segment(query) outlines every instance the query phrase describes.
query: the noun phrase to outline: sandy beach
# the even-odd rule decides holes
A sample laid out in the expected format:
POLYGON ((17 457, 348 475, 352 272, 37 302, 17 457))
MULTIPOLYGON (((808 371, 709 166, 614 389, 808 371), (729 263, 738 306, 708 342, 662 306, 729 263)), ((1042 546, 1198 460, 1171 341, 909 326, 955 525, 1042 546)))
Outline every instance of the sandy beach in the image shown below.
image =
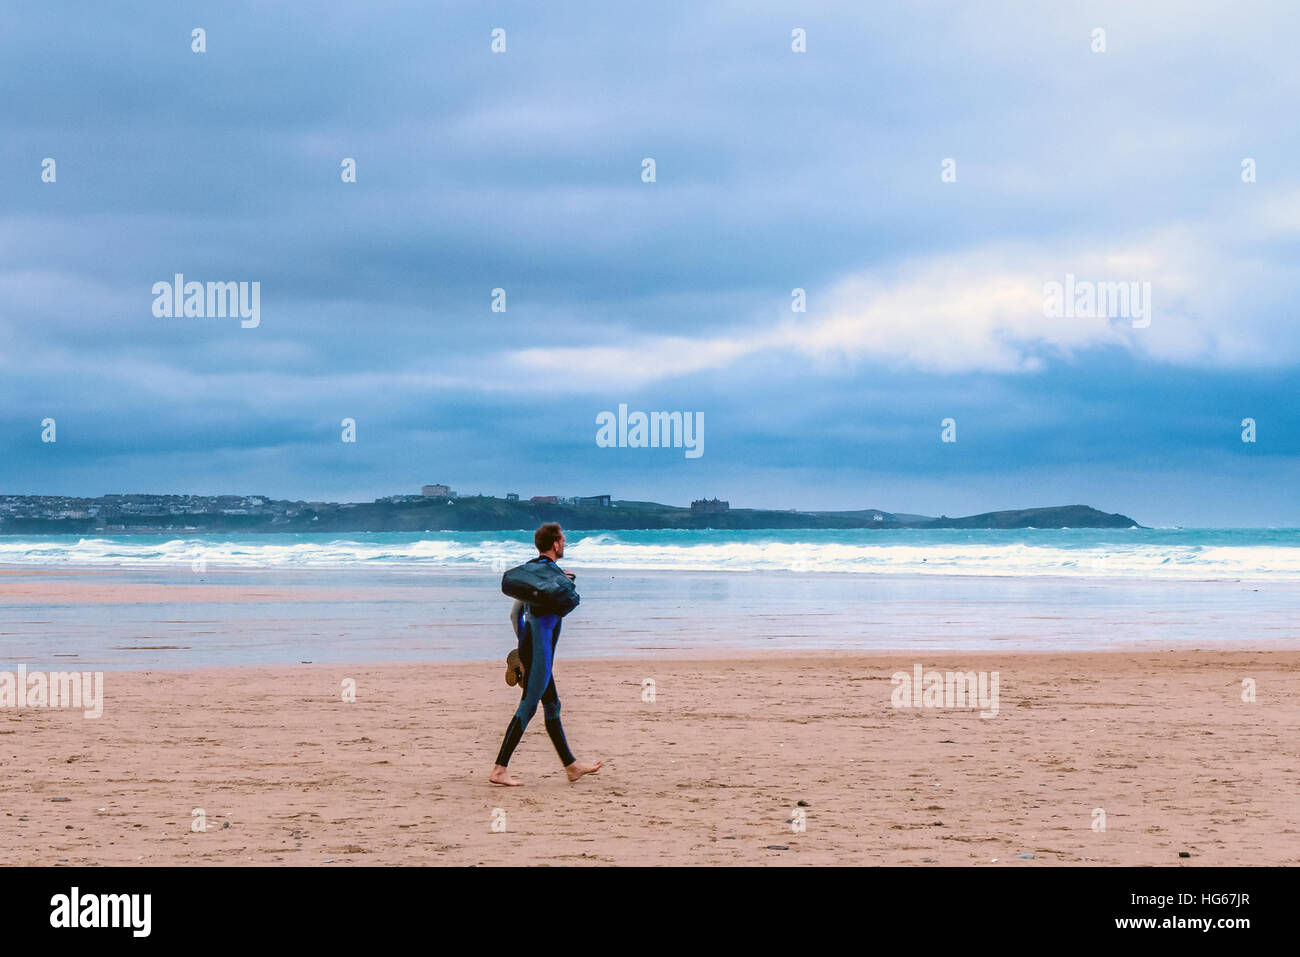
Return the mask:
POLYGON ((1300 863, 1295 742, 1300 719, 1300 653, 1182 649, 1152 653, 808 654, 661 660, 559 660, 556 673, 569 739, 580 759, 607 762, 600 774, 569 785, 537 717, 510 765, 526 787, 493 788, 486 775, 518 695, 487 662, 215 668, 105 673, 103 717, 62 709, 0 708, 0 863, 7 865, 91 864, 326 865, 702 864, 1191 865, 1300 863), (999 672, 999 712, 986 719, 973 710, 893 707, 891 674, 924 669, 999 672), (1255 679, 1257 701, 1241 700, 1245 678, 1255 679), (356 702, 343 701, 344 679, 355 680, 356 702), (202 809, 206 831, 193 831, 194 809, 202 809), (644 700, 645 679, 654 681, 654 701, 644 700))

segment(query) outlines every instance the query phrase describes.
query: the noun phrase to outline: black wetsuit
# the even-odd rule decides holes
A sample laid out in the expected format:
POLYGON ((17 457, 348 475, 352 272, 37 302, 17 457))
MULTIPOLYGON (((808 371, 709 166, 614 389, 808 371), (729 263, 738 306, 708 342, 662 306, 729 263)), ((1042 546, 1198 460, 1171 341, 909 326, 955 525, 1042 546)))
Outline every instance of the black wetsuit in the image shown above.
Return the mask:
POLYGON ((566 742, 560 718, 560 704, 552 673, 555 647, 561 630, 561 618, 556 615, 533 615, 526 604, 512 615, 512 623, 517 635, 520 658, 526 675, 520 703, 508 726, 496 763, 506 767, 527 725, 535 714, 539 700, 543 707, 546 729, 562 762, 566 767, 576 761, 566 742))

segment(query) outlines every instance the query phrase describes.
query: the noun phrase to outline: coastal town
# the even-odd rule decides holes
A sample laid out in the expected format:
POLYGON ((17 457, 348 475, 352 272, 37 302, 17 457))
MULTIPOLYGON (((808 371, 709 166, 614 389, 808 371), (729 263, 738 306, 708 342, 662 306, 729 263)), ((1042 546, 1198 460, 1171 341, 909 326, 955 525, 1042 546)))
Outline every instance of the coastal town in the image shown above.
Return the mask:
MULTIPOLYGON (((322 501, 280 500, 263 495, 111 494, 93 497, 0 494, 0 531, 35 531, 46 523, 55 523, 55 531, 102 532, 107 533, 142 530, 198 530, 211 525, 214 518, 224 519, 223 528, 255 525, 258 529, 295 526, 341 512, 368 506, 418 507, 490 500, 508 503, 521 503, 520 493, 508 491, 501 499, 480 494, 464 496, 445 484, 423 485, 418 494, 399 494, 376 499, 371 503, 339 503, 322 501)), ((565 506, 584 509, 619 507, 609 494, 576 496, 550 494, 532 496, 525 500, 529 506, 565 506)), ((715 498, 691 502, 691 512, 715 513, 729 510, 729 503, 715 498)))
POLYGON ((815 511, 737 508, 716 497, 693 500, 688 507, 614 498, 608 494, 578 496, 543 494, 524 497, 513 491, 501 496, 460 493, 445 485, 425 485, 418 494, 393 495, 366 502, 347 503, 277 500, 264 495, 200 495, 112 494, 94 497, 0 494, 0 535, 351 533, 517 530, 536 527, 539 522, 560 521, 566 529, 739 529, 760 530, 834 528, 893 529, 1132 528, 1141 526, 1127 515, 1103 512, 1085 505, 1052 506, 986 512, 965 517, 931 516, 864 508, 815 511))

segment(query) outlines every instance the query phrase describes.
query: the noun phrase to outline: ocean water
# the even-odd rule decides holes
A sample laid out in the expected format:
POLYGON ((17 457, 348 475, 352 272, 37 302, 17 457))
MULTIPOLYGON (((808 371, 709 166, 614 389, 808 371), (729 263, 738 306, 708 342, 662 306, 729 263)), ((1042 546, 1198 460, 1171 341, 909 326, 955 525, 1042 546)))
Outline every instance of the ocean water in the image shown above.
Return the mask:
MULTIPOLYGON (((591 568, 633 570, 841 573, 875 575, 1050 576, 1155 580, 1251 580, 1300 581, 1300 529, 1130 529, 1000 530, 804 530, 774 531, 676 530, 572 532, 565 561, 591 568)), ((75 565, 131 567, 205 565, 236 568, 344 568, 376 565, 503 569, 524 559, 531 551, 532 530, 512 532, 461 532, 174 536, 170 535, 0 537, 0 565, 46 566, 75 565)))
MULTIPOLYGON (((577 573, 583 603, 565 621, 559 657, 653 658, 736 653, 904 650, 922 662, 926 653, 1182 647, 1300 648, 1300 530, 1118 530, 924 531, 896 530, 753 532, 705 531, 574 532, 562 564, 577 573)), ((501 660, 514 641, 505 617, 511 601, 499 592, 501 571, 534 555, 530 531, 504 533, 212 536, 155 536, 0 538, 0 660, 36 668, 184 668, 217 665, 465 660, 501 660), (120 586, 144 586, 127 600, 89 600, 77 589, 120 586), (23 598, 24 583, 40 582, 42 596, 23 598)))

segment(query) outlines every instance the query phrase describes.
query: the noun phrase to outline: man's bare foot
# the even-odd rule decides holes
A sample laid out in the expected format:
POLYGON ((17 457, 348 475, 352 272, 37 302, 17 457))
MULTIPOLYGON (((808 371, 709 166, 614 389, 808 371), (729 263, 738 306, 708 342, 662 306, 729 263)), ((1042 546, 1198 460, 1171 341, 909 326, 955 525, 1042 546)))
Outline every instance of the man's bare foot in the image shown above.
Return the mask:
POLYGON ((491 784, 506 786, 522 786, 523 782, 513 779, 510 775, 507 767, 499 765, 494 765, 489 778, 491 784))
POLYGON ((565 767, 565 771, 570 783, 575 782, 584 775, 598 772, 603 765, 603 761, 598 761, 593 765, 583 765, 575 761, 575 762, 565 767))

